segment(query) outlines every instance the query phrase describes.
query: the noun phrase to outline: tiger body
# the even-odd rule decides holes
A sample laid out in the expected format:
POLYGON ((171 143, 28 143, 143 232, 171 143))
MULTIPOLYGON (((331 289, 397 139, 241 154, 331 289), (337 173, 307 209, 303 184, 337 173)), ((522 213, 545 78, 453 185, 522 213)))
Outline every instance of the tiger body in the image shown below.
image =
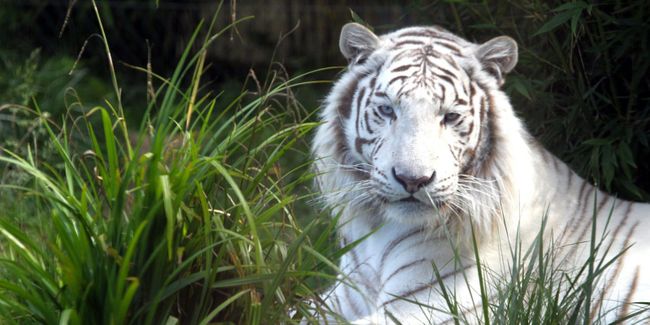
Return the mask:
POLYGON ((322 297, 327 305, 349 322, 361 324, 391 324, 393 317, 405 324, 453 322, 441 286, 458 301, 464 321, 474 322, 482 320, 479 279, 474 244, 478 247, 482 271, 498 276, 507 276, 510 268, 508 257, 514 246, 530 247, 542 229, 543 243, 553 243, 556 264, 568 271, 580 268, 589 257, 592 233, 608 248, 596 259, 604 261, 621 254, 605 272, 601 287, 594 291, 593 317, 600 315, 606 320, 615 320, 635 310, 630 302, 650 300, 650 278, 641 275, 649 271, 650 246, 642 239, 650 230, 650 205, 620 200, 598 190, 543 148, 531 137, 515 114, 505 93, 500 89, 505 75, 517 62, 517 45, 511 38, 498 37, 478 46, 437 27, 410 27, 378 37, 360 24, 348 24, 341 31, 340 49, 351 63, 327 97, 313 144, 319 186, 326 204, 339 216, 339 236, 343 246, 356 243, 340 260, 340 282, 322 297))

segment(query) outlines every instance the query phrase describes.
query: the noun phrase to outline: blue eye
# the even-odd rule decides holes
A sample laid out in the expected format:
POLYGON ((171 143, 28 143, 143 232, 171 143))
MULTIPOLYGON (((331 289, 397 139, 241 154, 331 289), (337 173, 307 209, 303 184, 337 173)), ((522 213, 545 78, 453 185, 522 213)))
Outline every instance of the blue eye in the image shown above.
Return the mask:
POLYGON ((460 114, 456 113, 447 113, 444 115, 443 122, 446 124, 448 124, 458 120, 460 118, 460 114))
POLYGON ((393 107, 388 105, 381 105, 377 108, 380 114, 387 117, 392 118, 395 116, 393 107))

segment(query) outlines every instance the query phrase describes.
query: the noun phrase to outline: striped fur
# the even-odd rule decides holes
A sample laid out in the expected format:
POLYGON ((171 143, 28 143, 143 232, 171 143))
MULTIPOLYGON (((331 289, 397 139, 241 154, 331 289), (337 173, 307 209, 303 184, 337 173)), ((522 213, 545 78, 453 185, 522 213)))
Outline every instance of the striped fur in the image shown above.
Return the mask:
POLYGON ((624 316, 635 308, 625 304, 639 300, 650 301, 650 277, 641 275, 648 272, 650 246, 641 239, 650 232, 650 205, 619 200, 596 189, 535 142, 515 115, 507 97, 500 88, 506 75, 518 61, 516 43, 508 37, 499 37, 482 44, 471 43, 438 27, 415 27, 402 29, 379 37, 358 24, 348 24, 342 29, 340 47, 350 64, 327 97, 313 144, 318 181, 323 200, 340 218, 340 239, 344 246, 372 233, 341 258, 341 282, 323 297, 328 306, 349 321, 361 324, 391 323, 388 313, 406 324, 450 322, 440 285, 453 294, 466 314, 477 313, 479 309, 477 272, 472 245, 472 232, 476 235, 483 266, 493 274, 508 274, 508 258, 501 255, 512 247, 516 231, 523 247, 531 244, 546 215, 545 242, 554 244, 561 266, 568 270, 583 264, 587 257, 594 213, 598 235, 608 226, 604 242, 608 260, 633 244, 608 270, 603 286, 594 292, 594 315, 603 313, 608 321, 624 316), (421 308, 412 300, 435 308, 421 308), (439 275, 435 275, 432 264, 436 265, 439 275))

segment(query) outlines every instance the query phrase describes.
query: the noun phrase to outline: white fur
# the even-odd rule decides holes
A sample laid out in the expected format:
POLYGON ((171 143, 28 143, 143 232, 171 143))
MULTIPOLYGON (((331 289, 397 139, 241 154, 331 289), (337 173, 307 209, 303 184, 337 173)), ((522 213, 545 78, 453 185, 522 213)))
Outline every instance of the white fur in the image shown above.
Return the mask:
MULTIPOLYGON (((509 274, 512 248, 519 244, 525 248, 531 246, 545 219, 544 241, 554 246, 559 268, 570 271, 584 264, 589 255, 589 240, 578 238, 581 231, 565 234, 578 222, 580 228, 590 227, 595 195, 597 205, 606 205, 596 217, 598 241, 608 221, 605 241, 613 247, 604 259, 609 259, 620 252, 625 243, 633 245, 622 257, 617 276, 610 279, 611 285, 601 307, 606 320, 616 320, 621 302, 627 295, 633 282, 636 288, 631 301, 650 301, 650 260, 650 246, 645 239, 650 230, 650 205, 616 200, 588 185, 532 139, 514 112, 506 95, 499 88, 499 80, 482 69, 479 59, 472 53, 481 47, 438 29, 432 29, 456 40, 467 59, 458 59, 461 65, 474 71, 470 81, 483 85, 493 100, 492 111, 494 137, 498 140, 492 154, 493 161, 473 176, 461 175, 451 164, 452 159, 445 151, 447 143, 456 140, 446 129, 435 127, 445 104, 434 101, 425 88, 415 90, 400 103, 405 113, 392 124, 385 123, 381 131, 387 147, 372 159, 353 151, 354 125, 343 118, 337 108, 348 85, 362 69, 373 69, 391 54, 389 50, 403 32, 423 28, 411 28, 381 36, 367 64, 350 66, 335 85, 325 102, 321 117, 323 123, 317 130, 313 143, 319 189, 326 205, 332 208, 335 215, 341 214, 339 235, 348 244, 367 235, 372 234, 341 259, 341 281, 322 297, 332 309, 354 324, 376 324, 391 323, 384 307, 404 324, 435 323, 450 319, 438 284, 407 298, 437 309, 431 310, 406 301, 383 304, 408 289, 435 279, 431 262, 445 275, 475 262, 472 235, 475 235, 484 271, 494 277, 489 283, 509 274), (402 166, 412 172, 435 170, 440 175, 452 175, 454 194, 449 199, 455 206, 442 213, 431 207, 409 208, 389 200, 405 196, 395 178, 387 177, 383 186, 372 180, 374 173, 389 174, 390 166, 402 166), (348 152, 341 156, 334 123, 342 123, 348 152), (417 229, 425 229, 424 233, 396 244, 395 239, 417 229), (382 191, 389 202, 376 203, 376 191, 382 191), (421 259, 428 261, 394 273, 398 269, 421 259), (440 115, 432 114, 426 107, 439 107, 440 115), (359 178, 358 173, 371 173, 370 180, 359 178), (625 223, 613 239, 614 231, 621 222, 625 223), (589 200, 588 209, 583 208, 585 200, 589 200), (395 244, 387 255, 386 248, 395 244), (641 275, 635 281, 636 271, 641 275)), ((481 301, 475 267, 444 279, 443 285, 455 294, 462 308, 470 308, 481 301)), ((435 194, 436 182, 415 194, 416 199, 425 200, 427 195, 435 194)), ((467 321, 478 321, 482 316, 480 310, 467 312, 467 321)), ((379 82, 390 77, 390 73, 379 74, 379 82)), ((605 278, 613 274, 618 266, 614 264, 605 278)))

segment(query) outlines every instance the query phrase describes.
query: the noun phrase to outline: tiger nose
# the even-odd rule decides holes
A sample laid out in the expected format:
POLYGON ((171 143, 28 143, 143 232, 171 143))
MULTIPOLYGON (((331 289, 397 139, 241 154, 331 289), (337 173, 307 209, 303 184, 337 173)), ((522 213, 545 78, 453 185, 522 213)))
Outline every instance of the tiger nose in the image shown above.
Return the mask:
POLYGON ((416 192, 421 188, 429 184, 434 180, 436 172, 434 170, 432 174, 424 176, 415 176, 403 174, 402 172, 398 172, 393 166, 392 173, 394 177, 397 181, 399 183, 404 187, 406 191, 412 194, 416 192))

